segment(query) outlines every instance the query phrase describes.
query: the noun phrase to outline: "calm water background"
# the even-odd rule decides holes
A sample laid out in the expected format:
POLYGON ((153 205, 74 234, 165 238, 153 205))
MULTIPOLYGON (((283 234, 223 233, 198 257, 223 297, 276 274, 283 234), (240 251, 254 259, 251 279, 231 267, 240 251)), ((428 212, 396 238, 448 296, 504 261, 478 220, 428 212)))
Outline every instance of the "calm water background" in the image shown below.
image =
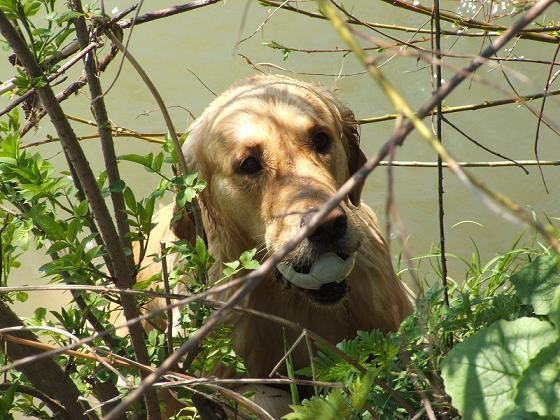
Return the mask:
MULTIPOLYGON (((278 11, 257 31, 272 10, 251 1, 245 20, 246 1, 230 1, 138 26, 134 29, 129 48, 153 80, 172 113, 177 130, 185 130, 193 120, 190 114, 199 115, 214 96, 191 73, 195 74, 217 94, 240 78, 255 72, 239 54, 246 55, 253 63, 268 63, 284 68, 260 67, 265 71, 286 74, 336 89, 338 96, 353 109, 358 119, 393 112, 390 103, 373 81, 364 73, 360 64, 349 55, 292 53, 285 61, 280 51, 265 47, 262 43, 274 41, 287 46, 311 49, 331 49, 345 46, 328 22, 302 17, 290 12, 278 11), (239 44, 239 40, 252 36, 239 44)), ((505 221, 490 210, 446 170, 445 187, 445 203, 448 252, 458 257, 450 257, 450 276, 459 281, 464 280, 465 270, 460 258, 470 259, 475 244, 484 261, 508 249, 524 227, 505 221)), ((436 168, 395 168, 395 199, 405 221, 408 234, 407 243, 413 255, 424 255, 439 243, 436 168)), ((478 141, 514 159, 532 159, 536 118, 521 106, 510 105, 479 111, 448 115, 449 119, 478 141)), ((531 167, 529 176, 518 168, 469 170, 490 187, 509 196, 526 208, 533 209, 539 218, 560 216, 558 195, 560 176, 558 167, 543 168, 550 192, 546 193, 537 168, 531 167)), ((109 113, 114 124, 141 132, 165 132, 163 120, 152 97, 133 69, 125 62, 116 84, 106 97, 109 113)), ((430 67, 412 57, 393 57, 382 68, 391 81, 415 108, 430 96, 432 88, 430 67)), ((346 1, 345 6, 363 19, 382 23, 429 28, 428 16, 419 16, 376 1, 346 1)), ((451 106, 476 103, 507 97, 510 92, 497 90, 492 86, 506 86, 501 70, 485 67, 477 74, 491 84, 465 83, 446 100, 445 104, 451 106)), ((521 95, 543 91, 548 66, 536 64, 507 63, 508 74, 521 95)), ((444 144, 461 161, 498 160, 444 125, 444 144)), ((379 167, 367 181, 363 198, 384 219, 387 190, 387 170, 379 167)), ((22 269, 13 271, 10 284, 31 284, 46 283, 37 269, 46 259, 40 251, 25 254, 22 269)), ((157 184, 157 178, 140 167, 124 162, 120 172, 139 197, 148 194, 157 184)), ((393 121, 362 126, 362 145, 368 156, 373 155, 392 133, 393 121)), ((435 161, 435 153, 414 133, 397 152, 395 160, 435 161)), ((519 41, 513 52, 528 58, 551 59, 556 45, 519 41)), ((540 159, 560 160, 558 137, 544 126, 541 130, 540 159)), ((482 47, 482 38, 443 38, 443 50, 453 47, 454 52, 476 54, 482 47)), ((80 94, 63 103, 63 108, 69 114, 91 119, 86 88, 80 94)), ((117 154, 156 152, 159 147, 133 139, 116 138, 117 154)), ((33 295, 24 310, 40 305, 54 306, 63 300, 58 292, 33 295)), ((102 160, 99 143, 94 140, 83 144, 95 172, 102 169, 102 160)), ((64 170, 64 162, 58 143, 39 147, 41 152, 64 170)), ((560 106, 559 98, 549 98, 545 115, 559 124, 560 106)), ((40 140, 53 132, 46 118, 38 131, 27 134, 25 142, 40 140)), ((118 66, 115 61, 101 78, 105 89, 114 80, 118 66)), ((167 1, 146 1, 141 13, 174 5, 167 1)), ((421 277, 433 281, 438 278, 424 262, 421 277)), ((399 240, 391 237, 391 249, 396 259, 402 250, 399 240)), ((133 2, 113 1, 106 5, 107 10, 117 7, 122 10, 133 2)), ((73 124, 79 135, 93 134, 94 128, 73 124)), ((555 5, 543 20, 558 19, 560 6, 555 5)), ((467 62, 463 59, 445 59, 450 66, 462 66, 467 62)), ((2 81, 12 76, 11 69, 2 63, 2 81)), ((456 11, 461 7, 458 2, 444 2, 448 10, 456 11)), ((408 40, 412 35, 394 31, 390 34, 408 40)), ((453 68, 445 68, 444 79, 452 77, 453 68)), ((69 74, 69 80, 79 75, 75 70, 69 74)), ((525 237, 530 240, 533 234, 529 231, 525 237)), ((429 49, 429 41, 422 44, 429 49)))

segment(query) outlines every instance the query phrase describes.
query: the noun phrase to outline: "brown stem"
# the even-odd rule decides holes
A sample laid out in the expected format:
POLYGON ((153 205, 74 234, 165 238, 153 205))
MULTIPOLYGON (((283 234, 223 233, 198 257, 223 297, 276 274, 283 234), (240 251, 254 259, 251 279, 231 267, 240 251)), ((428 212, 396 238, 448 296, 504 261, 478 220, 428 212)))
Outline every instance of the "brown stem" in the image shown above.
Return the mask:
POLYGON ((221 0, 196 0, 183 4, 174 6, 145 14, 140 16, 135 19, 129 19, 117 23, 122 28, 130 28, 133 24, 135 25, 144 23, 163 18, 188 11, 197 9, 205 6, 214 4, 219 2, 221 0))
MULTIPOLYGON (((97 124, 97 128, 100 136, 104 160, 110 186, 116 185, 117 183, 122 182, 117 165, 117 161, 111 127, 105 104, 97 67, 93 54, 88 54, 84 59, 86 75, 91 97, 92 105, 92 111, 97 124)), ((128 224, 123 191, 112 191, 111 194, 119 236, 121 246, 126 249, 132 250, 131 242, 129 238, 129 226, 128 224)), ((82 48, 89 43, 89 33, 84 16, 80 15, 74 21, 77 37, 82 48)), ((73 11, 83 14, 82 4, 80 0, 72 0, 71 3, 73 11)), ((134 264, 132 253, 130 253, 129 262, 131 268, 134 264)))
MULTIPOLYGON (((438 153, 437 160, 438 166, 437 170, 438 200, 438 220, 440 236, 440 249, 441 277, 444 295, 445 306, 450 307, 449 298, 449 291, 447 275, 448 273, 446 252, 444 208, 444 177, 443 172, 442 157, 438 153)), ((432 20, 435 31, 434 37, 436 61, 435 67, 436 83, 435 91, 440 90, 442 83, 442 68, 441 63, 442 59, 441 50, 441 17, 439 0, 434 0, 432 20)), ((436 106, 437 111, 436 117, 436 136, 439 142, 442 143, 442 103, 440 102, 436 106)))

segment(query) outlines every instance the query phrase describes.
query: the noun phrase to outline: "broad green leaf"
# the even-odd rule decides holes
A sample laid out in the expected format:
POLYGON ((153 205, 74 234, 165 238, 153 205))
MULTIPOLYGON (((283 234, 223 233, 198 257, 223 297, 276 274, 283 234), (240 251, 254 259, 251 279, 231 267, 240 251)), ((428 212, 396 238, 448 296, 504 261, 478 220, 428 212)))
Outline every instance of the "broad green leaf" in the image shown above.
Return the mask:
POLYGON ((194 182, 198 175, 198 172, 192 172, 184 176, 184 179, 185 185, 191 186, 194 182))
POLYGON ((240 262, 238 261, 234 261, 230 262, 225 262, 224 264, 227 268, 223 271, 226 276, 229 275, 240 267, 240 262))
POLYGON ((551 310, 552 301, 554 294, 560 283, 560 276, 558 268, 558 257, 554 255, 540 256, 511 277, 510 281, 514 284, 523 302, 532 305, 536 314, 543 315, 549 314, 551 310))
POLYGON ((61 241, 56 241, 49 247, 47 251, 49 254, 53 253, 58 252, 63 249, 67 248, 68 246, 67 242, 63 240, 59 240, 61 241))
POLYGON ((117 158, 119 160, 124 160, 140 164, 144 166, 150 167, 151 163, 153 159, 153 154, 151 153, 147 155, 129 154, 122 155, 117 158))
POLYGON ((41 2, 37 0, 27 0, 24 4, 24 12, 27 17, 32 16, 36 14, 37 14, 41 7, 41 2))
POLYGON ((137 211, 137 203, 135 199, 133 191, 128 187, 127 186, 124 190, 124 198, 126 206, 132 211, 135 212, 137 211))
POLYGON ((82 223, 80 219, 73 219, 68 224, 66 234, 67 232, 67 237, 69 241, 74 241, 76 238, 78 233, 81 229, 82 225, 82 223))
POLYGON ((444 379, 446 392, 451 396, 453 404, 465 419, 494 419, 512 407, 516 384, 522 373, 529 365, 530 360, 544 347, 556 340, 557 336, 552 326, 547 322, 532 318, 520 318, 514 321, 499 321, 481 329, 474 335, 457 344, 444 360, 442 364, 442 375, 444 379))
POLYGON ((529 366, 523 373, 517 385, 517 393, 515 397, 515 403, 526 410, 536 412, 542 416, 551 416, 560 417, 560 339, 552 344, 544 348, 531 362, 529 366))
POLYGON ((17 1, 15 0, 0 0, 0 10, 6 13, 10 13, 10 18, 12 14, 16 14, 17 10, 17 1))
POLYGON ((34 314, 34 318, 38 321, 42 322, 45 318, 47 312, 46 308, 42 307, 39 307, 35 309, 34 314))
POLYGON ((70 21, 81 16, 83 16, 83 13, 81 13, 73 11, 66 11, 68 12, 63 12, 61 15, 56 17, 57 22, 60 26, 61 25, 66 22, 70 21))
POLYGON ((522 409, 518 407, 515 407, 500 416, 498 420, 551 420, 550 418, 542 417, 536 413, 532 412, 527 412, 522 409))

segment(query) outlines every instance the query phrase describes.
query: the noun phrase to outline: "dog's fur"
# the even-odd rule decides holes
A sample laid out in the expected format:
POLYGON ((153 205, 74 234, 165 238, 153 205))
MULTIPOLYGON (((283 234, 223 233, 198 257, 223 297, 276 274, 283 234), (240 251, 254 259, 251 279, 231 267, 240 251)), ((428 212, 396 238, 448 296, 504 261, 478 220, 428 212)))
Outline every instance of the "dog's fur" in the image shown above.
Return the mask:
MULTIPOLYGON (((366 161, 359 147, 359 136, 353 113, 330 93, 311 84, 279 76, 255 76, 238 83, 214 100, 193 125, 183 150, 189 169, 198 171, 208 185, 199 198, 209 250, 216 261, 209 272, 210 280, 220 279, 225 262, 236 260, 245 249, 258 248, 257 257, 262 260, 278 249, 298 231, 318 208, 366 161)), ((384 332, 397 330, 401 322, 411 311, 411 304, 404 287, 397 278, 375 214, 359 199, 363 185, 358 185, 347 199, 328 215, 322 225, 285 258, 285 262, 297 267, 308 266, 322 253, 331 252, 347 255, 357 251, 355 267, 346 280, 347 290, 344 296, 331 303, 323 303, 306 290, 287 283, 277 271, 264 280, 243 300, 243 306, 283 317, 319 334, 334 343, 356 336, 356 331, 378 329, 384 332)), ((234 325, 232 340, 235 350, 245 361, 251 376, 265 377, 284 354, 282 329, 270 321, 244 314, 235 314, 228 321, 234 325)), ((194 239, 194 226, 188 214, 170 227, 174 209, 171 205, 159 211, 154 220, 158 225, 151 234, 146 255, 158 253, 160 240, 194 239)), ((300 345, 293 354, 296 369, 308 365, 309 358, 305 345, 300 345)), ((149 266, 140 272, 139 278, 146 278, 161 270, 159 264, 149 262, 149 266)), ((288 342, 293 342, 298 333, 287 331, 288 342)), ((225 301, 235 291, 231 290, 217 297, 225 301)))

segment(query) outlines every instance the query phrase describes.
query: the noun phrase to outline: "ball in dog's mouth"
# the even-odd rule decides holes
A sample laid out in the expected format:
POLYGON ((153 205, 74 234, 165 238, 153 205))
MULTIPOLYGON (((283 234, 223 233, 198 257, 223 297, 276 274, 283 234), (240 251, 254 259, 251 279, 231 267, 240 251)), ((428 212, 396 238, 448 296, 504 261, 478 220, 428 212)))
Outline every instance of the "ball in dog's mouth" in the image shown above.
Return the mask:
POLYGON ((330 304, 338 302, 346 293, 348 289, 346 280, 348 276, 353 270, 356 258, 356 252, 342 257, 334 252, 328 252, 318 257, 310 267, 303 268, 286 263, 281 263, 277 265, 277 269, 288 282, 300 288, 305 289, 314 300, 320 303, 330 304))

